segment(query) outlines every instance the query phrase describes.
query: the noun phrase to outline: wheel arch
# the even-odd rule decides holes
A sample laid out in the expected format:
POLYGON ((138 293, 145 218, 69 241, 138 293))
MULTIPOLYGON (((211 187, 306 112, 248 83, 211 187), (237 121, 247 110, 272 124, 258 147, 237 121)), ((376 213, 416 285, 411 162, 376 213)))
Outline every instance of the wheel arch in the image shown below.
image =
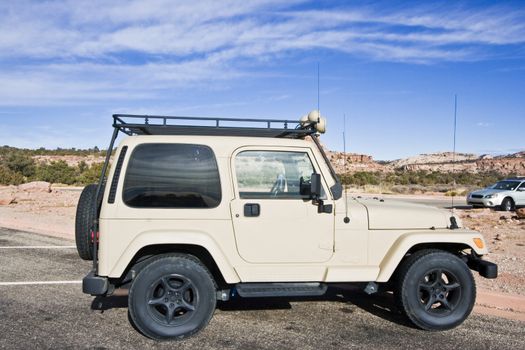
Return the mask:
POLYGON ((191 244, 153 244, 142 248, 135 254, 120 279, 124 281, 129 281, 137 275, 143 267, 147 265, 151 259, 158 257, 161 255, 168 255, 176 253, 190 255, 198 259, 209 270, 212 275, 217 287, 221 288, 225 288, 228 284, 221 270, 210 252, 205 248, 203 246, 191 244))
POLYGON ((446 232, 439 232, 431 233, 421 232, 408 234, 399 238, 393 245, 380 263, 380 270, 376 282, 388 282, 405 257, 418 251, 425 249, 437 249, 454 253, 467 249, 473 250, 476 254, 481 255, 488 253, 485 243, 483 248, 476 247, 473 241, 474 238, 480 238, 484 242, 482 236, 478 233, 474 231, 454 232, 458 230, 449 230, 446 232))
POLYGON ((233 267, 220 248, 209 236, 201 233, 193 233, 179 234, 173 233, 168 235, 164 232, 149 232, 139 236, 127 247, 109 273, 107 277, 123 280, 130 278, 128 274, 136 264, 142 263, 149 258, 160 254, 177 253, 183 253, 192 255, 199 259, 210 271, 217 280, 217 283, 224 282, 229 284, 236 283, 240 281, 239 277, 233 267))

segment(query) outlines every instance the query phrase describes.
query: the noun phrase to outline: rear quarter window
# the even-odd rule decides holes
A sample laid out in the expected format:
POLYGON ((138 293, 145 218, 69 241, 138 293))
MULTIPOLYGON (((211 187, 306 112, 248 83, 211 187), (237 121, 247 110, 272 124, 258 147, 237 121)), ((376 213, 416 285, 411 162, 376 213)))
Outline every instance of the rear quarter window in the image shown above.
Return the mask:
POLYGON ((131 154, 126 171, 123 189, 123 200, 126 205, 139 208, 213 208, 218 206, 221 200, 221 190, 219 173, 215 156, 212 150, 208 146, 191 144, 143 144, 136 147, 131 154))

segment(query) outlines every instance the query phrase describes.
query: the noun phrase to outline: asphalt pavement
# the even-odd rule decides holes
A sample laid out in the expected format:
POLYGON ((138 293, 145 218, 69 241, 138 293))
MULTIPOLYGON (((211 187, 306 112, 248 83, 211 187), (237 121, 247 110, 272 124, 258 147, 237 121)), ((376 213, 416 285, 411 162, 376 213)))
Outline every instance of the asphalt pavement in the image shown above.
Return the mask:
POLYGON ((368 296, 361 292, 342 286, 331 287, 326 296, 317 298, 237 299, 219 304, 211 323, 202 333, 183 341, 160 343, 146 338, 136 331, 128 320, 126 295, 96 299, 81 292, 80 280, 90 268, 90 263, 79 259, 71 241, 0 228, 0 348, 40 349, 85 348, 108 349, 120 348, 139 349, 162 348, 199 349, 421 349, 454 349, 525 349, 525 323, 473 313, 461 327, 445 332, 427 332, 416 329, 406 322, 394 308, 391 295, 383 294, 368 296))

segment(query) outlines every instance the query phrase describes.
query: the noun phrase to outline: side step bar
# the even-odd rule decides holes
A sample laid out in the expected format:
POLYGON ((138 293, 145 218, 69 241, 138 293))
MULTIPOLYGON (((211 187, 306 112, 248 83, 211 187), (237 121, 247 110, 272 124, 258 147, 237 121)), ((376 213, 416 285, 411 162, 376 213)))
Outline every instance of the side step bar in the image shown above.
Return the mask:
POLYGON ((324 295, 327 289, 327 285, 323 283, 317 283, 311 282, 313 283, 240 283, 235 286, 238 293, 241 297, 281 297, 304 296, 319 296, 324 295))

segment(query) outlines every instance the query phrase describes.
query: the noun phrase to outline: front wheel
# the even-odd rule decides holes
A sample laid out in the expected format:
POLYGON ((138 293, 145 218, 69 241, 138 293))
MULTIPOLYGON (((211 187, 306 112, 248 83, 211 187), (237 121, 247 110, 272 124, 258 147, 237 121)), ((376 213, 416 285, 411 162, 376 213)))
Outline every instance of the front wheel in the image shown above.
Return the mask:
POLYGON ((427 330, 444 330, 451 329, 461 324, 471 312, 474 305, 476 293, 475 281, 467 265, 458 257, 450 253, 437 250, 424 250, 416 253, 408 257, 401 267, 399 272, 396 291, 396 300, 403 312, 417 327, 427 330))
POLYGON ((206 326, 210 320, 214 312, 216 304, 215 286, 211 275, 207 268, 196 258, 190 255, 175 254, 156 258, 141 270, 133 282, 129 292, 129 312, 134 325, 145 335, 156 340, 181 339, 193 335, 206 326))
POLYGON ((510 198, 504 198, 502 201, 501 205, 500 207, 502 211, 507 211, 505 212, 512 211, 514 208, 514 203, 512 199, 510 198))

